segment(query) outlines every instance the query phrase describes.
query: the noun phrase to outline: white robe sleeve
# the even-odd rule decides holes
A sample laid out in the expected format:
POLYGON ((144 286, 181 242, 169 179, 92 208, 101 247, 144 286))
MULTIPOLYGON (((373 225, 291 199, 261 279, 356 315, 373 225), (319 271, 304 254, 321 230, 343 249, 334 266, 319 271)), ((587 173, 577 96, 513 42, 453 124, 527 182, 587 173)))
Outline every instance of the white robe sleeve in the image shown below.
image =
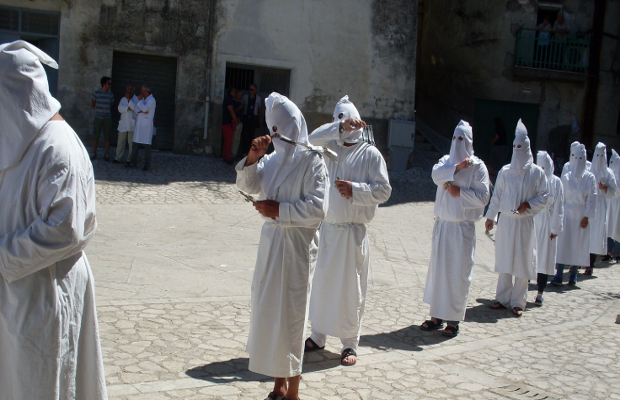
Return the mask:
POLYGON ((607 193, 603 192, 606 199, 610 199, 616 197, 618 189, 617 187, 617 183, 615 179, 614 173, 608 167, 607 182, 604 183, 608 186, 608 188, 607 193))
POLYGON ((546 177, 541 169, 541 175, 537 182, 536 195, 535 197, 527 201, 530 206, 530 212, 534 215, 538 214, 539 212, 543 210, 546 204, 548 195, 549 195, 549 190, 546 177))
POLYGON ((326 186, 327 178, 327 170, 325 164, 320 156, 316 155, 309 169, 304 176, 303 189, 303 198, 293 202, 280 202, 279 209, 279 217, 275 218, 282 227, 308 227, 315 226, 323 220, 327 212, 327 208, 328 202, 326 186))
POLYGON ((491 198, 487 212, 484 218, 495 220, 499 211, 501 199, 505 183, 504 181, 503 174, 504 169, 501 169, 497 176, 493 194, 491 198))
POLYGON ((9 283, 13 282, 70 257, 82 251, 95 233, 97 227, 95 208, 94 177, 83 176, 83 171, 77 171, 65 162, 55 162, 53 159, 42 165, 51 165, 52 167, 41 172, 36 192, 39 215, 26 229, 10 232, 0 239, 0 275, 9 283))
POLYGON ((261 188, 260 180, 258 176, 257 171, 258 165, 260 161, 258 161, 251 165, 245 166, 246 161, 247 157, 244 157, 236 166, 237 175, 236 184, 239 189, 247 193, 252 194, 256 194, 260 192, 261 188))
POLYGON ((456 169, 456 165, 450 165, 444 164, 450 156, 445 156, 439 159, 438 163, 434 165, 432 171, 431 175, 434 182, 438 186, 450 181, 454 181, 454 176, 456 169))
POLYGON ((311 144, 317 146, 324 146, 328 144, 331 140, 337 140, 340 138, 339 127, 339 121, 336 122, 325 124, 316 129, 309 135, 308 139, 311 144))
POLYGON ((596 198, 597 190, 596 180, 592 175, 589 181, 588 188, 586 196, 584 212, 584 217, 591 219, 595 218, 596 208, 596 198))
POLYGON ((148 100, 152 98, 150 96, 148 99, 144 99, 139 102, 136 106, 136 112, 141 111, 146 114, 152 114, 153 111, 156 105, 156 102, 151 100, 151 101, 148 100))
POLYGON ((489 186, 490 184, 488 172, 486 166, 481 162, 475 173, 474 180, 471 188, 460 188, 460 194, 461 204, 464 209, 476 209, 485 207, 489 200, 490 192, 489 186))
POLYGON ((119 113, 123 114, 127 112, 129 107, 129 102, 126 97, 123 97, 119 103, 118 108, 119 113))
MULTIPOLYGON (((564 208, 564 194, 563 185, 559 179, 554 183, 556 188, 555 194, 555 198, 551 215, 551 233, 556 235, 560 234, 563 230, 564 208)), ((553 185, 549 182, 549 186, 553 185)))
POLYGON ((392 192, 392 188, 389 182, 389 177, 385 161, 382 156, 376 148, 371 147, 371 158, 368 170, 370 171, 369 182, 352 182, 352 204, 356 205, 369 206, 377 205, 386 202, 389 198, 392 192))

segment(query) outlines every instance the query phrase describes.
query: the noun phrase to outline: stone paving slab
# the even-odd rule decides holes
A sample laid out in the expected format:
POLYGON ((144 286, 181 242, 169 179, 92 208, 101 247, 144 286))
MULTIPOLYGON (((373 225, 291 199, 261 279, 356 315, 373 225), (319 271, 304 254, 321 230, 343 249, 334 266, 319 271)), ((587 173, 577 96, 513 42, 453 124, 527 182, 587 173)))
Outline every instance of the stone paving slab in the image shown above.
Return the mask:
MULTIPOLYGON (((261 224, 257 212, 236 193, 234 169, 216 159, 154 153, 151 171, 145 172, 98 160, 94 162, 97 184, 98 232, 86 250, 95 275, 98 311, 108 389, 112 399, 264 399, 272 383, 271 379, 248 371, 245 349, 249 324, 250 287, 261 224)), ((595 270, 595 277, 581 277, 576 287, 549 288, 542 308, 529 303, 523 317, 517 319, 508 311, 489 310, 498 276, 493 272, 494 246, 479 221, 475 273, 470 295, 466 321, 461 324, 461 334, 450 340, 435 332, 422 332, 417 326, 428 317, 428 306, 422 300, 432 236, 434 185, 421 169, 392 175, 394 193, 389 203, 382 207, 369 227, 371 250, 371 275, 358 364, 347 368, 339 365, 340 341, 330 338, 324 351, 306 355, 301 387, 303 399, 544 399, 620 399, 620 325, 613 323, 620 310, 619 265, 605 264, 595 270)), ((535 297, 535 285, 530 285, 529 301, 535 297)))

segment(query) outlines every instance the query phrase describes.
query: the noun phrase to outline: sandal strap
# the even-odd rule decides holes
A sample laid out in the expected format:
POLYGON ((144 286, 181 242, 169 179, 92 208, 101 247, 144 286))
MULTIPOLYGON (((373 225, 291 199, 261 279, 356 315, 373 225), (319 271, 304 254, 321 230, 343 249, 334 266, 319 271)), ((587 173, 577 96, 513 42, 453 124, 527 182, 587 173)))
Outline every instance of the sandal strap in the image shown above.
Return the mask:
POLYGON ((341 359, 347 358, 349 355, 357 356, 357 354, 355 350, 351 348, 347 348, 343 350, 341 354, 341 359))

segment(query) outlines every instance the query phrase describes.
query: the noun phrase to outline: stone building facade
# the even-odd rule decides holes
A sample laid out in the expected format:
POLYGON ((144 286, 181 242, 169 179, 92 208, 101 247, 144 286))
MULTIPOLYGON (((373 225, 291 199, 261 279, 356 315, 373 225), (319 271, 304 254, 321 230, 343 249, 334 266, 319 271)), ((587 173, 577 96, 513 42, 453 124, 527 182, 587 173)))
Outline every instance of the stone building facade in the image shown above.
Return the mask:
POLYGON ((93 113, 90 103, 92 91, 98 88, 101 76, 112 76, 114 95, 118 101, 124 93, 124 85, 149 83, 158 102, 156 115, 157 147, 181 153, 192 152, 220 156, 222 103, 226 86, 233 82, 244 91, 251 79, 258 80, 259 90, 263 96, 273 89, 280 89, 299 105, 306 116, 310 129, 330 120, 334 104, 346 93, 356 103, 363 117, 373 123, 379 146, 385 146, 388 119, 413 119, 414 109, 417 2, 402 0, 341 0, 298 2, 285 2, 273 0, 144 0, 132 1, 110 0, 0 0, 0 40, 5 41, 23 38, 39 45, 59 60, 59 68, 53 89, 63 106, 62 113, 88 145, 92 137, 90 122, 93 113), (39 28, 27 22, 34 20, 41 21, 43 13, 50 19, 57 19, 57 27, 39 28), (19 21, 13 24, 1 22, 8 16, 19 21), (46 41, 53 41, 50 49, 46 41))
MULTIPOLYGON (((494 119, 501 117, 509 134, 513 134, 517 119, 522 116, 537 148, 548 150, 565 159, 568 144, 573 140, 588 142, 589 151, 599 141, 620 150, 620 131, 618 121, 620 106, 620 56, 618 38, 620 31, 620 0, 519 0, 497 1, 474 0, 468 1, 433 0, 421 2, 419 18, 417 117, 444 135, 449 136, 460 119, 469 120, 474 128, 476 153, 486 159, 494 136, 494 119), (539 32, 534 29, 546 17, 554 21, 561 12, 570 26, 570 44, 559 43, 546 66, 536 59, 539 32), (597 30, 602 33, 599 67, 594 71, 591 64, 594 36, 597 30), (590 48, 579 47, 580 40, 590 40, 590 48), (588 125, 587 113, 593 113, 593 123, 588 125), (598 76, 598 85, 589 78, 596 72, 598 76), (530 57, 529 62, 522 63, 524 57, 530 57), (601 16, 601 4, 605 8, 601 16)), ((552 32, 551 38, 561 38, 552 32)))

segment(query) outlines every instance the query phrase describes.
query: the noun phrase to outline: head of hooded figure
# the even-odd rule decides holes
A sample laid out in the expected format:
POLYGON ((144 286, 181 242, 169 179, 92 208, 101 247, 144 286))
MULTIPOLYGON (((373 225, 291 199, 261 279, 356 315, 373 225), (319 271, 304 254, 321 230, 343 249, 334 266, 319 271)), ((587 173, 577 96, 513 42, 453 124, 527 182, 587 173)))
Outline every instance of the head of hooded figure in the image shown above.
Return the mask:
POLYGON ((597 176, 597 179, 599 179, 599 174, 606 170, 607 166, 607 162, 606 145, 600 141, 596 146, 594 152, 592 159, 591 171, 597 176))
MULTIPOLYGON (((333 114, 333 118, 334 122, 339 121, 345 121, 346 119, 353 118, 361 119, 359 112, 353 103, 349 99, 348 95, 344 95, 336 105, 333 114)), ((349 132, 345 130, 341 133, 339 138, 337 141, 338 145, 343 146, 345 143, 354 144, 362 141, 363 133, 363 129, 360 129, 349 132)))
MULTIPOLYGON (((265 120, 272 138, 276 133, 300 143, 308 144, 308 134, 305 120, 301 112, 296 105, 285 96, 275 92, 269 95, 265 101, 265 120)), ((274 140, 273 143, 277 154, 284 156, 285 153, 292 157, 295 149, 302 149, 280 140, 274 140)))
POLYGON ((455 165, 474 155, 473 142, 473 133, 472 128, 467 121, 461 120, 455 128, 451 144, 449 159, 450 165, 455 165))
POLYGON ((586 171, 586 165, 587 157, 586 148, 584 144, 580 144, 575 150, 575 163, 574 176, 581 179, 586 171))
POLYGON ((533 162, 533 158, 530 147, 530 141, 527 134, 527 130, 521 119, 520 119, 517 124, 515 131, 515 138, 513 142, 513 153, 511 163, 511 168, 518 169, 524 169, 529 167, 533 162))
POLYGON ((580 142, 576 141, 575 141, 571 144, 570 149, 569 160, 569 164, 572 168, 576 167, 577 163, 576 152, 580 145, 580 142))
POLYGON ((60 103, 50 94, 47 76, 42 64, 58 69, 58 65, 51 57, 33 45, 22 40, 0 45, 0 99, 0 163, 0 171, 18 164, 31 142, 41 129, 61 108, 60 103))
POLYGON ((545 151, 538 151, 537 154, 536 164, 543 169, 547 178, 551 177, 553 175, 554 165, 553 161, 549 154, 545 151))
POLYGON ((613 171, 617 181, 620 177, 620 155, 615 151, 617 150, 613 149, 611 150, 612 154, 609 161, 609 168, 613 171))

